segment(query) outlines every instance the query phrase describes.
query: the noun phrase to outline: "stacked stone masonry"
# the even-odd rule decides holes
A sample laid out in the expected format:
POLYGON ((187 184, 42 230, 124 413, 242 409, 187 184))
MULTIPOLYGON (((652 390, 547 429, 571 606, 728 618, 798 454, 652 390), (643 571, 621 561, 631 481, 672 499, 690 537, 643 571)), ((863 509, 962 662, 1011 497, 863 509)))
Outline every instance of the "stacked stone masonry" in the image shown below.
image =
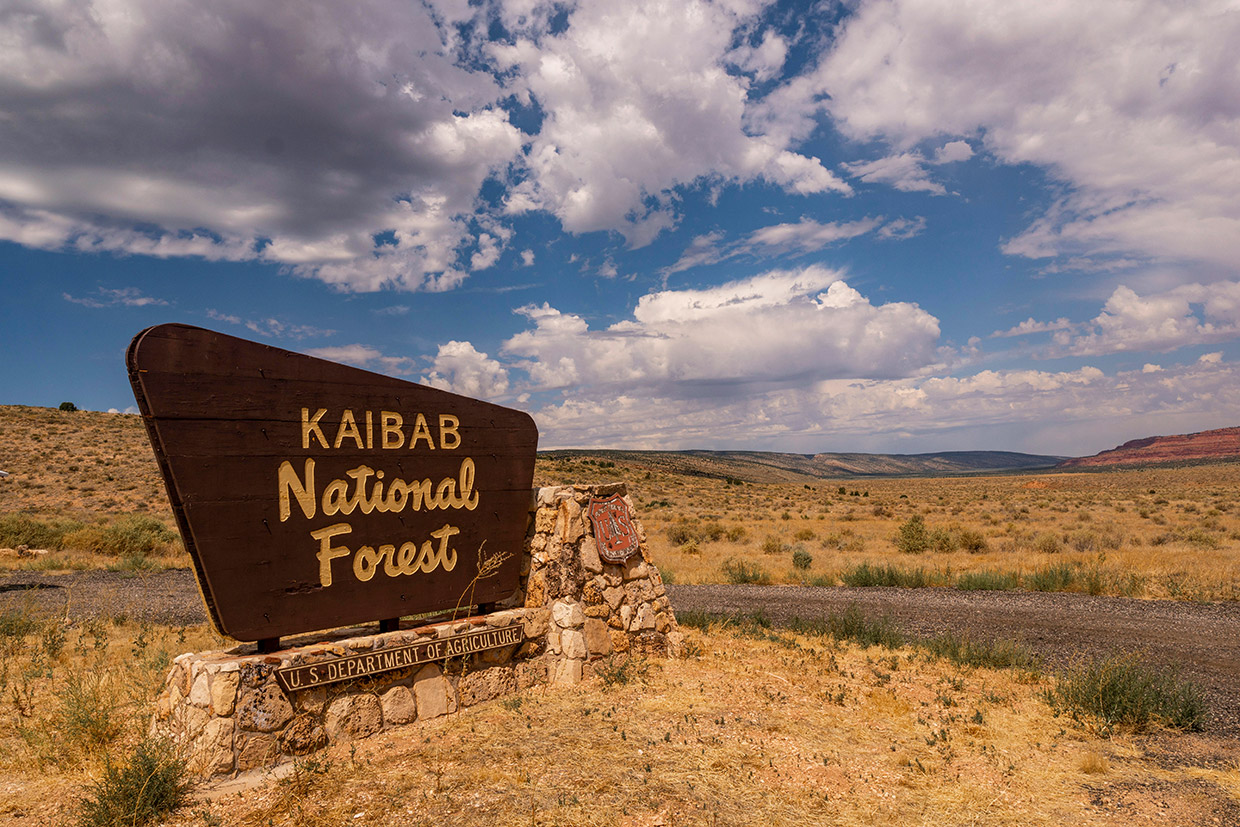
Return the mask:
POLYGON ((598 660, 639 654, 678 656, 684 645, 661 578, 648 553, 643 528, 623 484, 549 487, 534 491, 518 590, 492 613, 378 634, 365 634, 359 628, 306 639, 272 654, 255 653, 252 644, 225 651, 183 654, 174 661, 152 723, 152 731, 168 735, 187 748, 192 772, 207 779, 273 766, 332 744, 434 718, 539 684, 572 685, 590 677, 598 660), (276 682, 276 669, 310 664, 446 637, 481 628, 501 628, 516 623, 522 626, 523 640, 517 645, 287 693, 276 682), (587 512, 591 497, 605 498, 618 493, 628 502, 640 540, 640 552, 619 565, 602 561, 587 512))

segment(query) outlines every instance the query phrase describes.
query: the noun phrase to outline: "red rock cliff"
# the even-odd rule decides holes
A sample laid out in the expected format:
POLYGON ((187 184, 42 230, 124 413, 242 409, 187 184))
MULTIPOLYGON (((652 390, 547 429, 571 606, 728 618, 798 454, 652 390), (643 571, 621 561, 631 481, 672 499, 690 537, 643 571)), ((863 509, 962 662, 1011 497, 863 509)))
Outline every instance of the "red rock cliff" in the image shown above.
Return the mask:
POLYGON ((1072 459, 1062 462, 1059 467, 1088 467, 1139 464, 1193 460, 1240 458, 1240 427, 1232 427, 1182 435, 1149 437, 1127 442, 1114 449, 1104 451, 1094 456, 1072 459))

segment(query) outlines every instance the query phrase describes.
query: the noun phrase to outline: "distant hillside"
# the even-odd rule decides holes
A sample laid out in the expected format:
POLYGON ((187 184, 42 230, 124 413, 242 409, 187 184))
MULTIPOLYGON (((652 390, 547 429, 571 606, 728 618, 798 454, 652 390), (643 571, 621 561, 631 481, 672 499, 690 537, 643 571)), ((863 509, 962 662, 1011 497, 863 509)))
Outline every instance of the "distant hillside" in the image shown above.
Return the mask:
POLYGON ((1133 440, 1093 456, 1065 460, 1060 467, 1101 467, 1123 465, 1135 465, 1172 462, 1240 459, 1240 426, 1181 435, 1149 437, 1133 440))
POLYGON ((719 478, 733 478, 751 482, 795 482, 826 478, 887 476, 927 476, 1027 470, 1053 467, 1065 458, 998 451, 965 451, 899 455, 852 453, 825 453, 812 455, 749 451, 633 451, 611 450, 558 450, 539 453, 548 460, 594 459, 610 461, 672 473, 719 478))

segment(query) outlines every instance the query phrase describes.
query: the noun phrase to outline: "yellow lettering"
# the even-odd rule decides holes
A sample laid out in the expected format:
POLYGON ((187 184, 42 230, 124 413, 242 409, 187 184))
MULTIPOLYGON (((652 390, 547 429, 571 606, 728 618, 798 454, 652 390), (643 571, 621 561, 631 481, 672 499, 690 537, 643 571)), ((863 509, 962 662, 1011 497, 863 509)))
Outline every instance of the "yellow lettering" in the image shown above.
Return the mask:
POLYGON ((404 435, 401 429, 403 425, 403 418, 399 413, 387 411, 381 411, 380 419, 381 425, 381 449, 398 449, 404 445, 404 435))
POLYGON ((398 479, 393 481, 389 486, 387 495, 384 503, 386 512, 398 512, 404 509, 408 500, 409 487, 401 480, 398 479))
POLYGON ((418 561, 415 559, 418 551, 417 545, 412 542, 406 542, 401 545, 398 553, 397 564, 396 566, 400 574, 411 575, 415 573, 418 569, 418 561))
POLYGON ((319 573, 321 586, 329 588, 332 584, 331 560, 348 555, 350 550, 345 547, 331 547, 331 540, 334 536, 351 533, 351 526, 347 523, 337 523, 310 533, 311 537, 320 542, 320 548, 316 555, 319 561, 320 567, 319 573))
POLYGON ((379 549, 379 554, 384 562, 384 571, 387 576, 392 577, 400 576, 401 572, 395 560, 395 545, 381 545, 379 549))
POLYGON ((461 464, 459 475, 460 487, 460 496, 457 507, 462 507, 471 511, 477 508, 479 501, 478 493, 473 490, 475 475, 475 465, 472 458, 465 458, 461 464))
POLYGON ((456 480, 449 478, 445 478, 439 484, 436 494, 436 506, 442 509, 450 507, 459 507, 456 498, 456 480))
POLYGON ((432 435, 424 415, 419 413, 416 418, 413 432, 410 442, 410 450, 416 448, 419 440, 424 439, 427 441, 429 447, 433 450, 435 446, 432 435))
POLYGON ((354 507, 347 495, 347 482, 337 479, 328 484, 323 494, 322 505, 323 513, 328 516, 333 516, 338 513, 350 514, 354 507))
POLYGON ((357 551, 353 560, 353 569, 355 576, 359 581, 366 582, 373 578, 379 563, 379 556, 371 546, 362 546, 357 551))
POLYGON ((363 445, 360 432, 354 417, 353 412, 349 409, 345 409, 342 414, 340 424, 334 441, 333 448, 338 449, 341 447, 342 443, 345 438, 351 438, 359 450, 363 449, 363 445))
POLYGON ((436 562, 429 568, 422 568, 427 572, 432 571, 437 563, 442 565, 445 571, 453 571, 457 561, 457 554, 455 550, 448 547, 448 538, 460 533, 459 529, 446 523, 442 528, 431 533, 431 537, 440 540, 436 562))
POLYGON ((351 513, 354 507, 360 506, 362 513, 369 514, 373 509, 372 503, 364 497, 364 490, 367 479, 374 473, 374 469, 364 465, 347 471, 346 475, 354 479, 356 487, 353 494, 348 501, 348 508, 345 513, 351 513))
POLYGON ((305 518, 310 520, 315 516, 316 508, 314 489, 314 477, 315 459, 307 458, 304 465, 304 483, 299 479, 290 462, 286 460, 281 464, 278 473, 279 506, 280 522, 287 521, 291 515, 290 492, 300 507, 305 518))
POLYGON ((461 440, 458 429, 459 427, 459 420, 456 416, 444 414, 439 414, 439 423, 440 447, 446 450, 451 450, 460 446, 461 440), (450 445, 448 441, 449 435, 453 439, 450 445))
POLYGON ((328 444, 324 434, 319 424, 319 420, 327 413, 326 409, 318 409, 313 417, 310 417, 308 408, 301 408, 302 443, 303 449, 308 449, 311 435, 315 436, 323 448, 327 448, 328 444))
POLYGON ((371 411, 367 410, 365 415, 366 429, 366 449, 370 451, 373 447, 373 416, 371 411))

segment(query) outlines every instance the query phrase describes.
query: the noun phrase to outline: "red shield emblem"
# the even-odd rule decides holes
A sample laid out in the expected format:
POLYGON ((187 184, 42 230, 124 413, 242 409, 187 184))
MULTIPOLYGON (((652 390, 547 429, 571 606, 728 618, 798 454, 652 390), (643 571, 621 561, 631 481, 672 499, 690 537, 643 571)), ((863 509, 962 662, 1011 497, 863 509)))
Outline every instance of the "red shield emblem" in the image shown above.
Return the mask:
POLYGON ((619 493, 605 499, 591 499, 589 513, 600 557, 607 562, 620 564, 639 551, 639 539, 627 505, 619 493))

